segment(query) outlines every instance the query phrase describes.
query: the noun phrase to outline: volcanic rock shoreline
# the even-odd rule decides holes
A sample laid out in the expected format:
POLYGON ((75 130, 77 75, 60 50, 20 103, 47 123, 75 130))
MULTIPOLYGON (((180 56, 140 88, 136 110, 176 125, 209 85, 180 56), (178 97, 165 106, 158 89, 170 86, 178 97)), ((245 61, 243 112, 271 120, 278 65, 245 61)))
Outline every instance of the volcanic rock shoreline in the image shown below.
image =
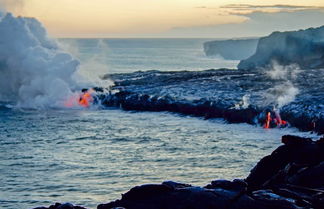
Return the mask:
POLYGON ((146 111, 166 111, 207 118, 222 118, 232 123, 264 124, 266 112, 273 111, 277 97, 290 97, 289 92, 284 84, 289 82, 300 90, 294 100, 280 108, 280 112, 282 119, 287 121, 292 126, 304 131, 314 131, 320 134, 324 134, 324 86, 322 79, 324 76, 324 69, 309 70, 305 71, 301 70, 293 81, 288 81, 284 79, 273 79, 269 78, 268 71, 262 70, 253 70, 245 71, 226 69, 219 69, 217 70, 168 72, 157 71, 137 72, 125 74, 117 74, 107 75, 106 78, 112 79, 115 83, 110 92, 102 92, 97 95, 96 101, 102 105, 108 107, 117 107, 125 110, 146 111))
MULTIPOLYGON (((123 195, 121 199, 105 204, 98 205, 96 209, 123 209, 121 208, 130 209, 296 209, 307 208, 320 209, 324 208, 324 137, 316 141, 312 141, 311 139, 288 135, 282 137, 282 141, 284 145, 280 146, 269 155, 261 159, 251 171, 246 179, 236 179, 232 181, 224 180, 216 180, 203 187, 199 187, 170 181, 164 182, 161 184, 148 184, 135 187, 123 195)), ((86 209, 80 206, 75 206, 69 203, 62 204, 58 203, 49 207, 39 207, 34 209, 86 209)))

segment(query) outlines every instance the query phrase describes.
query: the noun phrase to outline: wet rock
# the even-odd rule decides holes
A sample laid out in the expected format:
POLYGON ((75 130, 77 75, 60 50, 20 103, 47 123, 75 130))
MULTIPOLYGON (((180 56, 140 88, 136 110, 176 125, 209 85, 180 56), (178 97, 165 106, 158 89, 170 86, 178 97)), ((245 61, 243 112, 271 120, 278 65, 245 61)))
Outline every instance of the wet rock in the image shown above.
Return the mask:
MULTIPOLYGON (((218 187, 211 189, 196 187, 188 187, 184 188, 177 188, 162 194, 161 193, 152 191, 150 195, 145 198, 132 199, 126 194, 119 200, 106 204, 102 204, 98 206, 98 209, 109 209, 117 207, 123 207, 129 209, 202 209, 200 208, 209 209, 215 209, 213 208, 222 209, 228 208, 253 209, 287 208, 298 208, 293 201, 288 200, 285 198, 278 195, 272 194, 272 196, 258 193, 249 196, 245 193, 241 193, 235 190, 229 190, 218 187)), ((138 187, 138 193, 142 190, 146 190, 146 187, 138 187)))
POLYGON ((286 144, 277 148, 272 154, 261 159, 257 164, 252 170, 250 174, 246 179, 246 181, 248 184, 249 190, 255 190, 261 188, 267 181, 271 180, 271 178, 280 176, 280 173, 286 173, 282 170, 290 163, 312 166, 316 165, 324 161, 324 149, 315 142, 309 139, 288 135, 282 137, 282 141, 286 144))
POLYGON ((299 208, 296 204, 296 200, 290 198, 286 198, 274 193, 273 191, 269 190, 259 190, 252 192, 252 197, 257 200, 261 201, 266 204, 266 203, 271 204, 271 207, 274 208, 299 208))
POLYGON ((244 180, 236 179, 232 181, 224 180, 217 180, 210 182, 212 183, 208 185, 204 188, 210 189, 221 188, 226 190, 239 191, 246 191, 247 186, 248 186, 246 182, 244 180))
POLYGON ((295 174, 290 177, 289 177, 287 181, 291 184, 298 185, 311 188, 324 188, 324 162, 319 163, 321 164, 315 166, 309 167, 303 168, 305 169, 298 170, 295 174))
POLYGON ((193 186, 189 184, 185 184, 172 181, 166 181, 161 184, 169 187, 172 189, 174 189, 185 188, 191 187, 193 186))
POLYGON ((164 184, 161 185, 149 184, 146 185, 138 186, 131 189, 130 191, 123 195, 122 194, 123 198, 131 200, 136 200, 150 198, 151 196, 162 195, 166 194, 174 189, 164 184))
POLYGON ((64 204, 59 203, 55 203, 55 204, 48 207, 38 207, 33 209, 86 209, 86 208, 79 206, 74 206, 73 204, 69 203, 62 203, 64 204))

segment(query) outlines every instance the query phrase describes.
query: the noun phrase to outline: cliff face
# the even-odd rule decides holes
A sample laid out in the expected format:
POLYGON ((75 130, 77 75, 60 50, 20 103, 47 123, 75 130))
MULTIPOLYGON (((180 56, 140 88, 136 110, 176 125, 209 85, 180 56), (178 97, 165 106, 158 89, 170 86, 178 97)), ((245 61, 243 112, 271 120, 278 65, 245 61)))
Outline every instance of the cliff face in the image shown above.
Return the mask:
POLYGON ((244 39, 240 40, 231 40, 215 41, 205 42, 204 45, 204 51, 207 56, 212 56, 219 55, 223 57, 224 59, 233 60, 240 60, 245 59, 254 54, 256 49, 257 45, 259 39, 244 39))
POLYGON ((255 54, 239 63, 238 69, 252 69, 266 67, 274 61, 282 65, 297 64, 304 69, 315 69, 324 67, 324 26, 317 28, 312 28, 305 30, 294 31, 286 32, 275 32, 270 35, 266 37, 260 38, 255 54))

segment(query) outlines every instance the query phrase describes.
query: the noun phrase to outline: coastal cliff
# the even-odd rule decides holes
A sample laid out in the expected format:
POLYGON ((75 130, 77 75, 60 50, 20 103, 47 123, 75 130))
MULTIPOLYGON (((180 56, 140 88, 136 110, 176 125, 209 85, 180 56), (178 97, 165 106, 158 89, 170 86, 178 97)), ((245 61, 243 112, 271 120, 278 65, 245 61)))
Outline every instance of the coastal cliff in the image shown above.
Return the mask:
POLYGON ((259 39, 232 39, 230 40, 220 40, 205 42, 203 45, 205 54, 208 56, 215 56, 219 55, 225 59, 230 60, 240 60, 245 59, 249 57, 254 54, 256 49, 257 45, 259 39))
POLYGON ((324 26, 317 28, 311 28, 304 30, 284 32, 274 32, 270 35, 262 38, 261 37, 258 43, 255 54, 248 58, 241 61, 238 66, 238 69, 249 70, 247 69, 263 68, 269 66, 274 61, 281 65, 297 64, 303 69, 316 69, 324 67, 324 26))

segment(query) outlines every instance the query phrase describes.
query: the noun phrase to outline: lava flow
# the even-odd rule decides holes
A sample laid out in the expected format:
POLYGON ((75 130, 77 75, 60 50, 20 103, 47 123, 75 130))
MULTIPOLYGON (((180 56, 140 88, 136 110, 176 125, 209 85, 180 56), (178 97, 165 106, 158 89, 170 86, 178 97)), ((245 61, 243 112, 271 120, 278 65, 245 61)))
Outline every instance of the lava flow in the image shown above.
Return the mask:
POLYGON ((82 93, 78 94, 80 95, 75 95, 69 98, 65 103, 65 107, 72 108, 70 107, 75 107, 79 106, 87 108, 90 107, 94 100, 92 95, 94 91, 93 89, 84 89, 83 88, 82 93))
POLYGON ((90 106, 91 102, 93 102, 93 99, 91 95, 92 90, 91 89, 89 90, 85 90, 81 91, 84 93, 81 94, 78 102, 80 106, 85 107, 86 107, 86 108, 90 106))
POLYGON ((281 127, 282 126, 286 126, 287 125, 287 121, 281 119, 281 117, 278 111, 275 111, 275 114, 276 118, 274 120, 277 126, 281 127))
POLYGON ((275 117, 273 118, 272 119, 271 112, 268 112, 266 116, 265 125, 264 123, 264 128, 267 129, 275 127, 284 127, 288 125, 287 121, 281 119, 281 117, 278 111, 274 111, 274 113, 275 117))
POLYGON ((271 114, 272 113, 268 112, 266 117, 266 121, 264 127, 265 129, 269 129, 270 127, 270 122, 272 121, 271 114))

